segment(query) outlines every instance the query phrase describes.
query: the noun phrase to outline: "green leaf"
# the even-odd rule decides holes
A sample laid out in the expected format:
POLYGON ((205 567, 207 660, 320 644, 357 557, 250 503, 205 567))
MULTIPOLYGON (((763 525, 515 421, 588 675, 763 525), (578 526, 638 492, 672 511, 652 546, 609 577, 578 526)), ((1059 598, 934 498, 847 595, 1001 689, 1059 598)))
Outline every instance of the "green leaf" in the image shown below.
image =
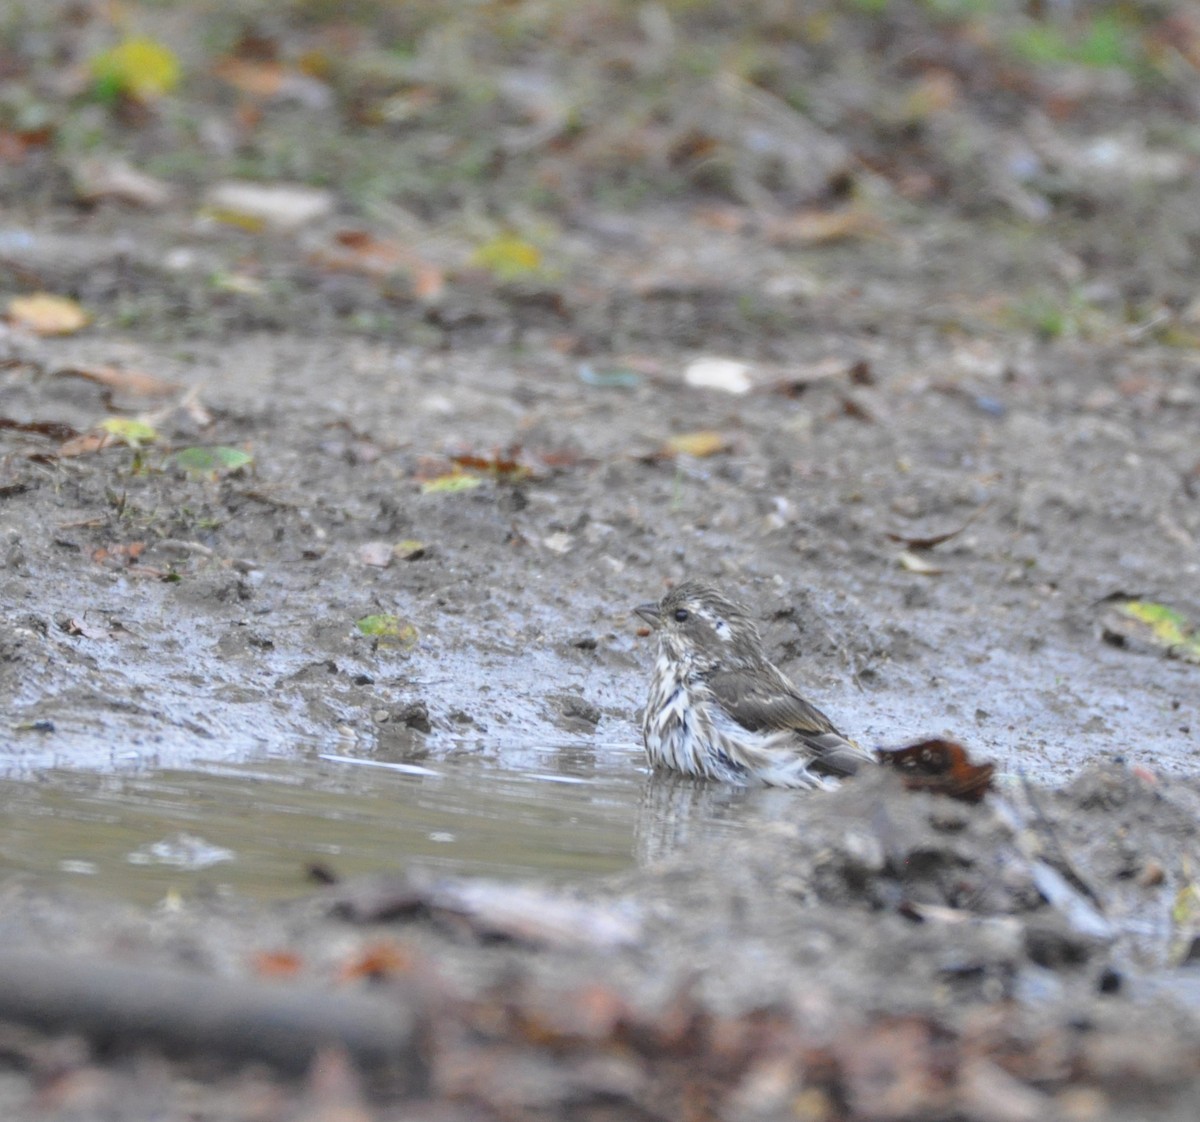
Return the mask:
POLYGON ((1146 626, 1148 633, 1145 638, 1157 646, 1164 648, 1169 655, 1190 662, 1200 663, 1200 634, 1182 614, 1163 604, 1149 601, 1131 600, 1118 605, 1118 611, 1128 618, 1146 626))
POLYGON ((536 246, 513 234, 502 234, 477 248, 472 258, 472 263, 486 269, 503 281, 515 280, 537 272, 542 262, 541 252, 536 246))
POLYGON ((253 456, 243 450, 226 446, 214 447, 191 447, 178 451, 174 457, 176 464, 189 475, 215 478, 221 475, 235 472, 253 463, 253 456))
POLYGON ((144 445, 156 442, 159 434, 152 426, 145 422, 129 418, 112 417, 100 422, 100 428, 118 440, 132 448, 139 449, 144 445))
POLYGON ((407 649, 413 647, 418 639, 418 633, 415 627, 396 616, 388 614, 375 614, 361 618, 356 623, 358 630, 364 635, 376 639, 380 644, 401 646, 407 649))
POLYGON ((438 493, 449 493, 465 491, 478 487, 482 481, 479 476, 460 471, 455 471, 424 482, 421 489, 423 494, 438 493))
POLYGON ((109 102, 122 94, 141 101, 150 101, 174 89, 179 80, 180 68, 177 56, 167 47, 148 37, 133 37, 93 57, 90 62, 97 98, 109 102))
POLYGON ((1081 29, 1066 29, 1054 22, 1032 22, 1014 34, 1010 41, 1015 52, 1022 58, 1036 65, 1054 66, 1071 63, 1100 68, 1116 68, 1133 69, 1138 61, 1135 52, 1139 37, 1138 27, 1126 18, 1113 14, 1098 14, 1081 29))
POLYGON ((394 556, 403 560, 415 560, 423 557, 429 547, 424 542, 413 539, 405 539, 395 544, 392 551, 394 556))

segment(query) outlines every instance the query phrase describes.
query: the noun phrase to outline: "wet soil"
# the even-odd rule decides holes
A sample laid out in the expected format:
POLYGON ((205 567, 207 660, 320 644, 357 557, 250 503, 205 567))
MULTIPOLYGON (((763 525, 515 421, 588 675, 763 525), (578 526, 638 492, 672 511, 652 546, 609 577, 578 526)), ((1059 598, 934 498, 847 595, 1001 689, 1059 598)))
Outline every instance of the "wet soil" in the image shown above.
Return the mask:
MULTIPOLYGON (((535 773, 592 783, 586 814, 623 824, 601 851, 642 869, 584 894, 634 911, 630 945, 496 950, 461 932, 448 947, 439 924, 402 928, 461 1001, 537 1007, 593 983, 643 1012, 538 1034, 494 1028, 481 1045, 444 1044, 425 1091, 348 1084, 381 1111, 431 1097, 515 1117, 679 1117, 655 1096, 686 1095, 716 1046, 703 1032, 610 1060, 620 1024, 715 1017, 743 1051, 708 1091, 712 1117, 785 1117, 801 1099, 812 1117, 1186 1117, 1200 1052, 1186 914, 1171 909, 1192 890, 1196 668, 1151 649, 1103 641, 1104 598, 1123 592, 1195 611, 1197 504, 1191 493, 1200 369, 1190 353, 1149 345, 1054 343, 948 329, 937 311, 967 231, 935 226, 906 235, 928 241, 898 281, 898 247, 888 241, 821 256, 822 290, 779 306, 770 332, 726 333, 740 294, 706 264, 724 253, 760 279, 769 268, 752 239, 673 237, 662 214, 625 220, 648 260, 681 261, 672 314, 688 326, 663 328, 663 299, 613 293, 627 324, 620 350, 601 350, 582 297, 548 328, 529 321, 526 292, 490 293, 465 337, 443 327, 426 343, 295 325, 274 331, 182 320, 177 339, 110 328, 55 342, 8 337, 5 414, 86 428, 109 410, 96 386, 54 373, 82 362, 122 362, 196 388, 211 417, 201 424, 168 401, 157 422, 170 446, 217 443, 251 450, 253 469, 218 480, 185 476, 159 448, 56 459, 38 435, 9 436, 4 468, 6 768, 11 822, 49 822, 60 851, 23 827, 8 840, 7 861, 55 880, 190 834, 252 863, 256 843, 271 855, 242 888, 258 896, 302 893, 303 864, 322 857, 342 872, 412 865, 455 872, 504 872, 479 857, 532 832, 560 855, 581 827, 571 812, 546 836, 499 793, 507 776, 535 773), (774 655, 849 732, 872 744, 947 733, 998 765, 1004 797, 1021 799, 1021 775, 1043 791, 1023 822, 1043 820, 1097 900, 1103 931, 1047 897, 996 811, 944 805, 871 782, 832 797, 694 789, 645 775, 635 728, 652 650, 629 609, 685 575, 711 577, 754 605, 774 655), (356 848, 342 791, 274 818, 261 792, 247 797, 255 844, 203 808, 234 798, 184 779, 185 804, 164 803, 155 775, 263 760, 303 777, 320 757, 411 768, 392 830, 372 787, 371 846, 356 848), (55 766, 143 775, 161 816, 107 836, 78 811, 39 810, 55 766), (705 350, 751 361, 763 386, 743 396, 685 385, 682 370, 705 350), (488 478, 465 492, 423 491, 462 452, 530 465, 526 479, 488 478), (498 798, 506 826, 441 865, 427 838, 475 823, 498 798), (464 787, 449 825, 420 815, 422 768, 464 787), (727 449, 702 459, 660 454, 673 434, 718 431, 727 449), (416 631, 393 644, 360 633, 356 620, 391 613, 416 631), (904 567, 902 542, 964 528, 947 543, 916 553, 935 573, 904 567), (420 542, 411 558, 364 564, 366 545, 420 542), (751 1046, 739 1034, 767 1008, 780 1035, 751 1046), (814 364, 832 360, 838 373, 795 389, 814 364), (584 366, 633 375, 590 386, 584 366), (520 1053, 520 1079, 492 1053, 520 1053)), ((12 944, 178 964, 227 976, 255 970, 255 953, 287 947, 319 981, 371 939, 304 908, 262 911, 242 901, 238 877, 156 853, 168 874, 107 891, 176 901, 162 919, 12 880, 5 909, 12 944)), ((81 1071, 98 1072, 97 1102, 147 1099, 180 1112, 180 1071, 160 1063, 60 1069, 30 1044, 10 1101, 27 1104, 30 1077, 49 1085, 39 1117, 75 1109, 81 1071)), ((241 1117, 261 1090, 196 1072, 210 1117, 241 1117)), ((587 846, 553 875, 579 881, 606 867, 587 846)), ((973 243, 970 265, 1012 252, 1003 235, 973 243)), ((261 1076, 287 1102, 319 1093, 261 1076)), ((523 857, 509 871, 545 876, 554 862, 523 857)), ((113 822, 115 799, 99 799, 90 813, 113 822)))
POLYGON ((753 206, 698 197, 612 209, 593 201, 560 218, 550 273, 504 282, 466 267, 432 300, 387 292, 375 278, 316 267, 308 247, 348 218, 338 213, 297 234, 192 224, 189 210, 32 203, 8 184, 1 235, 8 296, 36 287, 72 293, 100 314, 88 330, 57 340, 1 329, 0 536, 3 945, 81 961, 384 994, 422 1022, 397 1074, 375 1071, 368 1056, 299 1048, 301 1080, 278 1065, 162 1055, 153 1036, 9 1011, 0 1092, 5 1117, 619 1118, 1088 1120, 1193 1119, 1200 1062, 1200 998, 1196 978, 1198 667, 1107 623, 1113 597, 1144 598, 1200 620, 1200 373, 1186 244, 1200 209, 1194 176, 1163 186, 1070 186, 1078 206, 1045 225, 946 199, 919 206, 884 192, 868 234, 829 244, 782 243, 753 206), (630 610, 685 576, 711 578, 753 606, 773 656, 850 735, 877 746, 945 734, 998 766, 997 791, 975 808, 906 791, 884 774, 823 794, 726 790, 647 774, 636 729, 653 649, 630 610), (85 432, 112 415, 150 417, 160 441, 69 456, 44 421, 85 432), (70 374, 100 364, 150 372, 177 387, 154 400, 70 374), (242 448, 254 462, 240 471, 188 474, 173 453, 196 445, 242 448), (748 392, 689 384, 688 367, 712 354, 748 364, 748 392), (1049 285, 1068 308, 1053 330, 996 310, 1049 285), (336 876, 407 870, 401 889, 355 880, 318 892, 307 882, 313 864, 336 876), (345 903, 400 893, 395 917, 345 903), (252 259, 257 286, 213 286, 252 259), (672 437, 706 435, 700 457, 671 450, 672 437), (394 616, 394 635, 365 634, 359 620, 394 616), (462 874, 495 876, 480 904, 462 874))

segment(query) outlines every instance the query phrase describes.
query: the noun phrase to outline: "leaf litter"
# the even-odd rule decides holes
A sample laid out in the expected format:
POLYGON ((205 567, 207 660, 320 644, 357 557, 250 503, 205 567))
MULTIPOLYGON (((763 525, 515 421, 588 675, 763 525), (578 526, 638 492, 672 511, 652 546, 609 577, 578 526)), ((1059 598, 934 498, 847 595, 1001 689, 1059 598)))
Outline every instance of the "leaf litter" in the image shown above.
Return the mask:
POLYGON ((13 326, 30 331, 39 336, 62 336, 75 334, 90 324, 93 317, 74 299, 49 293, 42 292, 11 299, 7 306, 8 319, 13 326))

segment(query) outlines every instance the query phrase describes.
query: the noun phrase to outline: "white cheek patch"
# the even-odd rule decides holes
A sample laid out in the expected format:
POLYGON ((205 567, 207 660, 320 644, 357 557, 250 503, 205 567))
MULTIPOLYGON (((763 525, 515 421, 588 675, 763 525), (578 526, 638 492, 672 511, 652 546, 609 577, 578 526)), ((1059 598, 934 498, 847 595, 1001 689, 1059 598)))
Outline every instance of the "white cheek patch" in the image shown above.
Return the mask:
POLYGON ((722 619, 717 619, 714 625, 714 630, 717 635, 722 641, 727 642, 731 641, 732 637, 732 632, 726 620, 722 619))

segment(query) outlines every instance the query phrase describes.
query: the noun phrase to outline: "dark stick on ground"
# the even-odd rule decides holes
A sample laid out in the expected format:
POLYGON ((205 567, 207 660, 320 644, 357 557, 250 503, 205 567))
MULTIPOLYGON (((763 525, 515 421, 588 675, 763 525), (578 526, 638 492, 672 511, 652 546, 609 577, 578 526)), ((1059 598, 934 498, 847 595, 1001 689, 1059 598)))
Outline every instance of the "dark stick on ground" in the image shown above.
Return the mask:
POLYGON ((149 1045, 173 1055, 210 1055, 234 1062, 261 1061, 285 1072, 303 1072, 321 1047, 340 1043, 363 1070, 388 1075, 410 1093, 424 1086, 425 1072, 420 1050, 421 1019, 413 1000, 390 990, 388 997, 242 978, 222 978, 160 967, 119 965, 96 958, 70 959, 35 951, 0 951, 0 1019, 34 1026, 47 1031, 80 1033, 99 1047, 121 1051, 149 1045))

